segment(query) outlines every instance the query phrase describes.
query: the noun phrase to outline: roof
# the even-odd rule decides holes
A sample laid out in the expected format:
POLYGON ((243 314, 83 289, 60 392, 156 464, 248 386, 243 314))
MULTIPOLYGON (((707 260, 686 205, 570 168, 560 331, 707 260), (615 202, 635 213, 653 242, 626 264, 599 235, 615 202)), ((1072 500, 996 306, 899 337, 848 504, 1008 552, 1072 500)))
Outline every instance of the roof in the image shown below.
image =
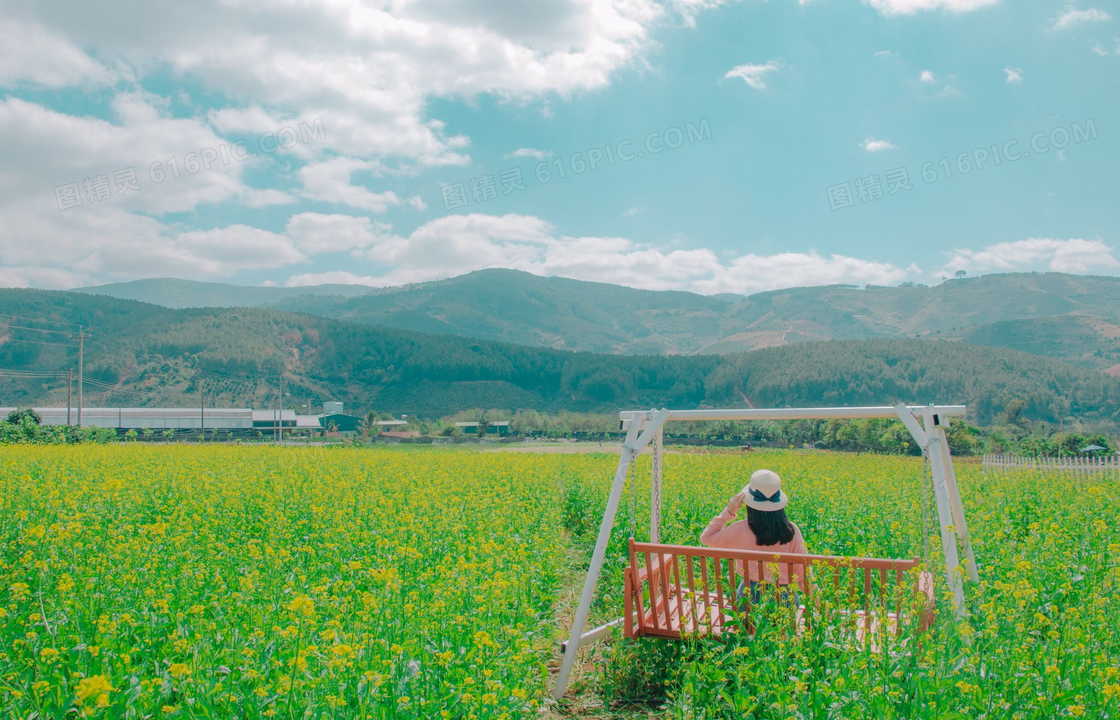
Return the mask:
POLYGON ((254 422, 274 422, 278 418, 284 421, 293 421, 297 418, 295 411, 286 409, 284 410, 272 409, 260 410, 254 409, 252 412, 252 418, 254 422))
MULTIPOLYGON (((256 412, 246 408, 203 408, 197 407, 164 408, 152 407, 86 407, 82 408, 83 417, 108 416, 115 417, 119 414, 125 414, 136 417, 198 417, 201 411, 208 417, 248 417, 249 413, 256 412)), ((66 407, 33 407, 34 411, 41 416, 59 414, 64 414, 68 411, 66 407)), ((0 407, 0 413, 6 414, 18 408, 12 407, 0 407)), ((74 405, 70 408, 71 413, 76 415, 78 406, 74 405)))
POLYGON ((394 427, 406 425, 409 423, 403 420, 380 420, 375 422, 376 425, 383 427, 394 427))
POLYGON ((320 416, 316 415, 296 415, 295 418, 297 428, 321 428, 320 416))
MULTIPOLYGON (((476 421, 466 421, 464 422, 459 422, 453 423, 457 427, 477 427, 480 423, 476 421)), ((502 427, 511 425, 509 421, 490 421, 485 424, 490 427, 502 427)))

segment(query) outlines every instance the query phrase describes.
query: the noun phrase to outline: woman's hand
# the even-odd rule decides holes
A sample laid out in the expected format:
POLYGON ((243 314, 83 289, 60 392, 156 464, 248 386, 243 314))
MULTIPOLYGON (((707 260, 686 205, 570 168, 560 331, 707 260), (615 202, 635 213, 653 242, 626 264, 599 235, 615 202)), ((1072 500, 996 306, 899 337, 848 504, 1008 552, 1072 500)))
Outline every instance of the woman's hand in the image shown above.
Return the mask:
POLYGON ((741 493, 736 493, 728 502, 725 509, 725 512, 733 516, 737 515, 743 503, 743 497, 741 493))

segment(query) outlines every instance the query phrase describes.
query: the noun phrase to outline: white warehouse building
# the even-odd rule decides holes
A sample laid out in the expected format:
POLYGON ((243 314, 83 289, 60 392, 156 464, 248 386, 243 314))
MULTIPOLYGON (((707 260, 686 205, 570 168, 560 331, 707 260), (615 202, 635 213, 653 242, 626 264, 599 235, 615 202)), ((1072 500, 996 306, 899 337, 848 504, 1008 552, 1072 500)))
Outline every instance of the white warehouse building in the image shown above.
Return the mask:
MULTIPOLYGON (((82 410, 82 425, 88 427, 99 427, 119 429, 242 429, 251 430, 254 426, 254 411, 247 408, 88 408, 82 410)), ((60 425, 77 424, 77 408, 37 407, 32 409, 40 416, 43 425, 60 425)), ((0 408, 0 420, 17 408, 0 408)))

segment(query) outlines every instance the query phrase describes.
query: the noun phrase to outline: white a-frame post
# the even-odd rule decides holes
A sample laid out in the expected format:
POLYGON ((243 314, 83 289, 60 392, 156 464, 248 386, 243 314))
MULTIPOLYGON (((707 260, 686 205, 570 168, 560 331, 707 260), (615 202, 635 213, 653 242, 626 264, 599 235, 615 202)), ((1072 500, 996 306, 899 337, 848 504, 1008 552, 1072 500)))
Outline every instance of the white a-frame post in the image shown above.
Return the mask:
POLYGON ((581 645, 603 635, 613 623, 585 634, 584 630, 604 560, 615 517, 630 465, 636 456, 656 437, 660 438, 661 429, 668 414, 668 410, 654 410, 644 415, 641 421, 630 423, 624 442, 597 538, 573 623, 569 640, 565 643, 562 662, 555 680, 554 697, 561 697, 566 691, 572 668, 581 645))
POLYGON ((959 617, 965 613, 962 575, 967 574, 969 581, 978 582, 978 571, 964 514, 945 430, 949 423, 949 416, 941 414, 936 407, 911 408, 899 403, 896 407, 897 414, 929 461, 935 498, 937 503, 938 521, 946 570, 947 583, 952 592, 954 610, 959 617), (963 569, 959 554, 963 552, 964 558, 963 569))
POLYGON ((569 638, 563 645, 563 656, 553 690, 553 696, 559 698, 566 692, 575 660, 581 646, 605 636, 622 618, 584 632, 627 474, 635 457, 652 444, 653 451, 651 481, 650 542, 659 543, 663 455, 663 426, 668 421, 767 420, 885 418, 896 417, 903 422, 930 463, 948 584, 952 593, 954 610, 959 615, 965 614, 963 578, 978 582, 978 575, 945 431, 952 417, 964 417, 964 406, 898 406, 822 408, 802 408, 628 411, 620 413, 620 418, 627 431, 569 638), (959 558, 964 553, 963 569, 959 558))

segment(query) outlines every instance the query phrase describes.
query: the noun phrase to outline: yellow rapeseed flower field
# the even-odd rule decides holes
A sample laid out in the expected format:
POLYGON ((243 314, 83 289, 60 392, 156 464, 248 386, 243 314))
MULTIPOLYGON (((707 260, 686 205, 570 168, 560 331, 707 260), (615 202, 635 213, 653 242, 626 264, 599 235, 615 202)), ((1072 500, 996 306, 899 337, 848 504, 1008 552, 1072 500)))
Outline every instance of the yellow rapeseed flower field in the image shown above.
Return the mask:
MULTIPOLYGON (((568 599, 592 544, 614 459, 608 455, 545 455, 448 450, 115 445, 3 448, 0 454, 0 718, 463 718, 512 720, 540 716, 568 599)), ((971 617, 958 624, 947 611, 912 653, 848 653, 762 634, 744 651, 743 641, 610 643, 584 675, 606 702, 624 699, 618 677, 633 662, 655 662, 668 687, 657 712, 674 718, 991 718, 1120 717, 1119 487, 1115 480, 983 474, 975 466, 962 468, 962 488, 983 582, 970 590, 971 617)), ((778 470, 792 498, 789 510, 814 552, 867 555, 937 557, 936 530, 929 523, 920 460, 790 452, 729 455, 672 454, 667 458, 663 540, 693 544, 703 525, 758 466, 778 470)), ((595 613, 605 619, 619 615, 625 537, 646 535, 648 463, 642 463, 623 506, 595 613)))

